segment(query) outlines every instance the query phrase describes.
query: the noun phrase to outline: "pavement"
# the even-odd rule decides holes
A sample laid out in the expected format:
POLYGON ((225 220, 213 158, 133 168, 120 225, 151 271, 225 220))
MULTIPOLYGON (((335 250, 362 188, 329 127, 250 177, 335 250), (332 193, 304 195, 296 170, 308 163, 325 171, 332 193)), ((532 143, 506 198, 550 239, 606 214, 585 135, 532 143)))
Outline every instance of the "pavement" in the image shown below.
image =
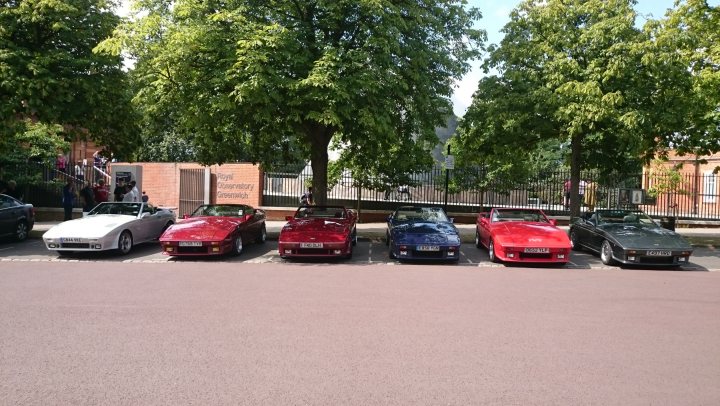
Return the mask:
MULTIPOLYGON (((676 232, 685 237, 693 246, 712 247, 720 247, 720 227, 695 227, 691 228, 677 228, 676 232)), ((377 240, 385 238, 386 232, 386 223, 357 223, 358 238, 362 239, 377 240)), ((462 241, 466 243, 470 243, 474 242, 475 234, 475 224, 456 224, 461 236, 462 241)), ((266 221, 266 227, 269 240, 277 240, 281 229, 286 223, 286 221, 266 221)), ((53 226, 61 222, 56 221, 49 222, 36 222, 29 236, 31 238, 41 238, 42 234, 53 226)), ((561 229, 568 230, 569 226, 560 226, 561 229)))

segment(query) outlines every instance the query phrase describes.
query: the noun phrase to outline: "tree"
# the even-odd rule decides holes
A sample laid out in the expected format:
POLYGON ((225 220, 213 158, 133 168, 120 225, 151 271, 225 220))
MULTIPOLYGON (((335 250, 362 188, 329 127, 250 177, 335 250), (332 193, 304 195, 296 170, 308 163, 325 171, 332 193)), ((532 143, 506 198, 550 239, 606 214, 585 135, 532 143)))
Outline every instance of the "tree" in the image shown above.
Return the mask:
POLYGON ((111 10, 113 3, 99 0, 60 0, 56 1, 0 0, 0 111, 1 133, 14 155, 22 156, 27 148, 37 145, 62 144, 63 140, 51 140, 57 136, 68 140, 91 138, 100 144, 122 152, 135 144, 133 118, 129 103, 130 96, 120 58, 116 56, 94 54, 92 50, 99 42, 111 34, 119 19, 111 10), (55 129, 56 124, 63 126, 61 131, 49 131, 44 135, 33 130, 41 126, 55 129), (28 143, 28 137, 32 138, 33 145, 28 143))
MULTIPOLYGON (((676 76, 662 78, 666 83, 663 90, 681 92, 678 98, 682 97, 683 102, 680 109, 676 108, 674 116, 677 121, 675 127, 661 133, 654 140, 659 147, 660 156, 672 148, 680 155, 688 154, 706 156, 720 151, 720 7, 710 7, 705 0, 688 0, 680 3, 662 19, 648 22, 644 30, 652 37, 652 45, 646 57, 660 65, 679 65, 685 69, 676 76), (678 79, 682 81, 681 85, 677 86, 678 79)), ((667 112, 659 109, 656 114, 667 114, 667 112)))
MULTIPOLYGON (((376 152, 389 150, 394 145, 424 145, 435 138, 434 127, 442 125, 449 112, 453 81, 469 70, 468 60, 477 56, 484 34, 472 26, 481 15, 477 9, 466 9, 464 0, 378 2, 369 0, 307 0, 303 1, 239 0, 228 2, 185 0, 173 2, 154 0, 137 3, 143 13, 116 33, 115 37, 102 45, 101 50, 117 53, 124 49, 136 58, 150 88, 136 96, 145 97, 154 92, 156 99, 171 103, 181 112, 180 131, 193 139, 200 160, 206 163, 219 163, 244 158, 267 165, 298 154, 311 160, 315 196, 318 203, 325 203, 327 190, 328 148, 333 141, 352 148, 356 153, 353 159, 370 163, 379 161, 376 152)), ((423 148, 411 148, 405 154, 420 152, 423 148)))
POLYGON ((579 215, 578 189, 581 169, 597 168, 605 172, 628 167, 627 162, 637 162, 644 152, 656 149, 658 145, 649 141, 676 128, 676 119, 660 114, 660 106, 665 113, 678 111, 678 96, 688 84, 681 73, 683 67, 678 63, 663 65, 645 58, 649 45, 649 39, 635 26, 634 0, 589 1, 585 0, 525 0, 511 14, 511 21, 504 27, 505 37, 498 47, 491 47, 489 57, 484 66, 487 71, 494 69, 499 74, 484 78, 480 83, 472 104, 461 125, 459 143, 468 155, 477 152, 505 163, 522 161, 539 142, 553 138, 569 142, 571 175, 571 216, 579 215), (670 91, 662 77, 671 77, 676 88, 670 91))

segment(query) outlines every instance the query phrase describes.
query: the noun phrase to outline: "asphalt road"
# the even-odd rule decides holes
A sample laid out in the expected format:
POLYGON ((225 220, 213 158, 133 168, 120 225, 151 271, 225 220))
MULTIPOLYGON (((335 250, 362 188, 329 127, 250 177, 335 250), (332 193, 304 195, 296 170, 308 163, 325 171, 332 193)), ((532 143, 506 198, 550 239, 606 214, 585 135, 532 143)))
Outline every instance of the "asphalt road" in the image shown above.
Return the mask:
POLYGON ((649 271, 629 269, 489 267, 484 263, 468 263, 466 258, 484 258, 468 246, 460 266, 412 265, 383 261, 383 247, 364 242, 352 263, 276 263, 271 245, 248 247, 247 255, 227 261, 165 261, 154 246, 141 247, 129 257, 59 260, 13 247, 14 261, 5 252, 0 263, 0 405, 609 405, 718 405, 720 396, 720 272, 649 271))

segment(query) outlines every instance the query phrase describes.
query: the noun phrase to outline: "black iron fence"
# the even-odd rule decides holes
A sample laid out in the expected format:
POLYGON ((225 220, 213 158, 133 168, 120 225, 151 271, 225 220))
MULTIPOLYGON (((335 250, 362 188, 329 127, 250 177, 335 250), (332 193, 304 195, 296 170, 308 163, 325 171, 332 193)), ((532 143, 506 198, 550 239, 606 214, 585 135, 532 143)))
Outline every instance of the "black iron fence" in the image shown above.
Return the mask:
MULTIPOLYGON (((386 184, 384 188, 357 187, 351 173, 345 173, 335 184, 329 185, 327 197, 330 204, 340 204, 365 210, 392 210, 402 203, 425 205, 444 205, 447 200, 447 211, 458 213, 473 213, 492 207, 512 206, 537 207, 554 216, 569 215, 568 187, 569 171, 559 171, 534 175, 521 179, 495 179, 491 182, 483 182, 484 176, 481 169, 449 171, 448 192, 446 196, 446 171, 440 167, 430 171, 414 175, 408 185, 386 184)), ((675 217, 683 219, 720 220, 720 197, 718 193, 718 176, 711 174, 650 175, 642 174, 601 178, 596 173, 582 173, 579 188, 583 211, 594 208, 612 208, 626 206, 637 206, 653 217, 675 217)), ((307 170, 300 173, 273 172, 264 174, 263 206, 294 207, 299 205, 300 198, 312 181, 312 174, 307 170)))

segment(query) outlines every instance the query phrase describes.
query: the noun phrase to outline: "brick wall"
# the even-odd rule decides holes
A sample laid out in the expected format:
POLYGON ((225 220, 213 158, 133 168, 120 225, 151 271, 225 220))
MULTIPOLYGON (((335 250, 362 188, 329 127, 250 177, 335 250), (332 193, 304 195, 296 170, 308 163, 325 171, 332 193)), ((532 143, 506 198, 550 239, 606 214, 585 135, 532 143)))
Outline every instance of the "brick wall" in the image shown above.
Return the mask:
MULTIPOLYGON (((262 204, 263 178, 259 166, 247 163, 215 165, 209 167, 211 172, 210 193, 210 203, 237 203, 248 204, 257 208, 262 204)), ((146 192, 151 203, 158 206, 179 208, 180 204, 180 169, 199 169, 205 167, 195 163, 115 163, 125 165, 137 165, 142 167, 142 191, 146 192)), ((109 169, 112 173, 112 164, 109 169)))

